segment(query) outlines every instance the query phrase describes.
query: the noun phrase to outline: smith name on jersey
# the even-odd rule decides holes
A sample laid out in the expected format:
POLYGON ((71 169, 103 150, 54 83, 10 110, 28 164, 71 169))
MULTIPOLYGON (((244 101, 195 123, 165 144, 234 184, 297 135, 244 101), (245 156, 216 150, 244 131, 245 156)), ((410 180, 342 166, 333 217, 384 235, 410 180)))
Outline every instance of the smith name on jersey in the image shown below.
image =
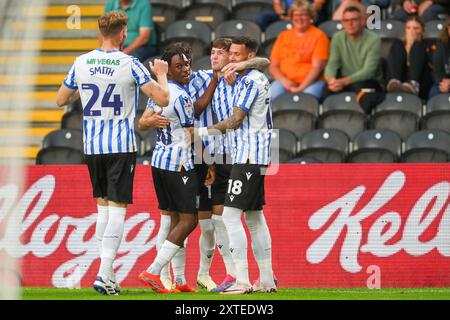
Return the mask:
POLYGON ((140 87, 152 80, 149 71, 135 58, 117 50, 107 51, 96 49, 77 58, 64 81, 65 85, 71 89, 80 91, 80 97, 83 108, 84 154, 89 155, 134 152, 138 150, 135 137, 134 126, 134 120, 137 108, 139 91, 140 87))

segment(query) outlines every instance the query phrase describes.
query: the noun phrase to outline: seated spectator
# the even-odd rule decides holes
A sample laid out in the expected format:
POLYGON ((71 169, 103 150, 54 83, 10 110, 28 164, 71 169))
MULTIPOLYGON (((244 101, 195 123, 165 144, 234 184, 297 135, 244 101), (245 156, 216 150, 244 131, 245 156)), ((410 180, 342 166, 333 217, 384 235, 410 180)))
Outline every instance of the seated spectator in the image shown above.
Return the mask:
POLYGON ((117 10, 125 13, 128 17, 128 22, 127 37, 124 44, 123 52, 137 58, 142 62, 149 58, 158 54, 156 43, 157 41, 156 34, 152 19, 152 11, 150 1, 146 0, 109 0, 105 6, 105 13, 113 10, 117 10))
POLYGON ((325 71, 325 78, 327 82, 327 86, 324 90, 322 100, 330 95, 346 91, 351 91, 356 93, 358 102, 360 103, 366 113, 370 113, 371 109, 383 99, 382 89, 380 82, 382 78, 382 74, 380 66, 380 53, 381 39, 374 33, 365 29, 365 17, 357 7, 348 7, 343 14, 342 24, 344 30, 336 32, 332 39, 330 47, 330 56, 325 71))
MULTIPOLYGON (((277 21, 284 20, 289 20, 288 12, 292 4, 295 0, 273 0, 274 6, 274 11, 266 11, 259 14, 256 19, 256 23, 258 24, 262 31, 264 31, 271 24, 277 21)), ((314 9, 315 9, 319 16, 318 23, 322 22, 323 16, 323 12, 325 8, 324 4, 325 4, 326 0, 306 0, 312 4, 314 9)))
POLYGON ((417 15, 421 17, 426 22, 433 20, 437 20, 441 19, 449 14, 450 8, 450 0, 396 0, 392 7, 393 7, 393 13, 392 18, 403 21, 407 20, 408 16, 413 15, 417 15))
POLYGON ((443 93, 450 93, 450 18, 447 18, 444 28, 440 37, 438 41, 436 50, 433 55, 433 70, 434 84, 430 92, 430 98, 436 95, 443 93))
POLYGON ((420 17, 414 16, 410 16, 405 25, 405 40, 403 41, 396 39, 392 44, 387 61, 387 65, 388 73, 387 78, 388 82, 387 87, 387 92, 405 92, 418 95, 423 99, 427 99, 432 82, 431 70, 430 66, 431 62, 428 54, 428 50, 423 40, 425 29, 424 23, 420 17))
POLYGON ((283 31, 278 37, 273 47, 270 58, 271 62, 269 69, 275 80, 271 85, 272 97, 273 99, 286 92, 302 92, 311 94, 319 98, 323 90, 325 83, 322 79, 322 73, 329 55, 329 41, 325 33, 311 24, 315 17, 315 10, 309 3, 302 1, 295 1, 290 9, 289 15, 293 25, 292 29, 283 31))
POLYGON ((351 7, 355 7, 359 9, 361 13, 366 14, 366 6, 363 5, 360 0, 334 0, 336 1, 334 2, 338 4, 338 6, 334 13, 333 12, 332 20, 341 21, 343 17, 343 13, 347 8, 351 7))

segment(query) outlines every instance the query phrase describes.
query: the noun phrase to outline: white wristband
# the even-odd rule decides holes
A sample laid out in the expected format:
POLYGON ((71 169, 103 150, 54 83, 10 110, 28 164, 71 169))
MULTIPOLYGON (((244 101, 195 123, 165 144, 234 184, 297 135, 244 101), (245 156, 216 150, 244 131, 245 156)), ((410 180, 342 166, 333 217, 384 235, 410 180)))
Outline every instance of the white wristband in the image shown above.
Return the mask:
POLYGON ((198 134, 201 138, 202 137, 208 136, 208 131, 207 127, 201 127, 200 129, 199 127, 198 134))

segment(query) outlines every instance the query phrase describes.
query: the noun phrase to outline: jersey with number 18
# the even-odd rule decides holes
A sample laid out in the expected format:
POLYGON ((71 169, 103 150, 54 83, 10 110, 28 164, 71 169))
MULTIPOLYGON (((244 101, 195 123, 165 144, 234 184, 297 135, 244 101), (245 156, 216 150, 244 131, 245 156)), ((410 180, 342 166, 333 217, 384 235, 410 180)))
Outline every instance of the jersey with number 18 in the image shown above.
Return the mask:
POLYGON ((105 52, 99 48, 78 57, 75 61, 63 83, 69 88, 80 91, 80 97, 83 108, 84 154, 89 155, 136 152, 138 148, 135 137, 134 126, 134 120, 136 113, 140 87, 152 80, 149 71, 135 58, 116 50, 105 52))

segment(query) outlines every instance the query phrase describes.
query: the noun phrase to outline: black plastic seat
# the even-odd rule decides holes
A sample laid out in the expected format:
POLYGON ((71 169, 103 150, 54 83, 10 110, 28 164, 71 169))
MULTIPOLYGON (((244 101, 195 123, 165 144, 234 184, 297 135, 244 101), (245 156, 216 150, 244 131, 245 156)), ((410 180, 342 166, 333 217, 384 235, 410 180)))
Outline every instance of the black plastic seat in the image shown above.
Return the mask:
POLYGON ((292 164, 317 164, 322 163, 321 161, 315 158, 311 157, 297 157, 288 161, 287 163, 292 164))
POLYGON ((405 149, 402 158, 403 162, 415 163, 444 162, 448 162, 450 153, 450 135, 444 131, 438 130, 422 130, 411 135, 405 142, 405 149))
POLYGON ((351 140, 359 133, 366 129, 366 125, 367 117, 360 105, 356 100, 355 92, 343 92, 343 93, 332 95, 326 98, 323 104, 320 116, 319 127, 322 128, 327 129, 331 128, 338 129, 346 133, 351 140))
POLYGON ((274 11, 273 4, 273 0, 235 0, 232 7, 232 17, 235 19, 240 19, 252 21, 255 21, 258 14, 264 11, 274 11))
POLYGON ((315 97, 309 94, 301 93, 284 93, 275 99, 272 103, 272 113, 274 128, 281 128, 291 130, 299 139, 306 133, 315 129, 319 110, 319 104, 315 97))
POLYGON ((371 127, 374 129, 389 129, 398 133, 404 142, 411 134, 419 129, 419 123, 422 112, 422 102, 417 96, 406 93, 387 93, 384 101, 376 107, 374 113, 371 118, 371 127))
POLYGON ((269 57, 273 46, 279 34, 284 31, 292 28, 292 23, 289 21, 277 21, 268 26, 265 32, 265 39, 263 43, 262 42, 261 50, 260 50, 262 55, 269 57))
POLYGON ((337 129, 318 129, 304 135, 300 143, 300 151, 297 156, 304 157, 313 157, 325 163, 340 163, 345 162, 345 159, 348 152, 349 142, 347 135, 343 132, 337 129))
POLYGON ((82 130, 83 128, 83 116, 82 111, 74 110, 64 113, 64 114, 61 121, 61 128, 64 129, 75 129, 82 130))
POLYGON ((213 29, 221 23, 227 20, 227 18, 230 12, 229 0, 194 0, 191 5, 183 10, 180 14, 181 18, 185 20, 194 20, 200 22, 206 23, 213 29))
POLYGON ((151 0, 152 10, 152 19, 154 23, 157 27, 159 31, 164 32, 170 24, 176 21, 180 11, 182 10, 182 6, 183 2, 179 0, 151 0))
POLYGON ((156 131, 155 129, 151 129, 147 131, 146 132, 145 136, 143 136, 142 141, 142 150, 141 155, 147 157, 151 157, 153 151, 156 146, 156 139, 157 139, 156 135, 156 131))
POLYGON ((225 37, 248 36, 255 38, 259 45, 261 41, 261 31, 258 25, 253 22, 244 20, 230 20, 223 23, 216 27, 215 32, 215 38, 225 37))
POLYGON ((334 33, 339 31, 343 30, 343 27, 341 22, 340 21, 332 20, 327 20, 329 21, 322 22, 319 26, 319 27, 327 36, 327 37, 331 39, 333 37, 334 33))
POLYGON ((165 48, 170 44, 176 42, 185 42, 189 44, 192 48, 192 53, 194 57, 202 56, 208 53, 211 40, 211 30, 208 24, 191 20, 181 20, 173 23, 168 26, 165 34, 163 47, 165 48))
POLYGON ((43 140, 42 144, 42 148, 55 147, 65 147, 74 149, 83 152, 83 134, 82 130, 76 129, 61 129, 50 132, 46 135, 43 140))
POLYGON ((40 150, 37 155, 36 160, 36 165, 50 165, 59 164, 57 165, 66 164, 84 164, 84 159, 83 154, 78 150, 68 147, 48 147, 40 150))
POLYGON ((433 21, 428 21, 425 25, 425 34, 424 38, 427 39, 438 39, 440 36, 443 30, 445 25, 445 21, 437 20, 431 20, 433 21))
POLYGON ((446 94, 442 94, 435 96, 428 101, 425 108, 424 115, 421 122, 422 129, 437 129, 445 131, 450 134, 450 94, 446 94))
POLYGON ((397 20, 386 19, 381 21, 381 25, 380 28, 376 28, 372 30, 371 30, 379 35, 381 39, 386 38, 395 38, 400 40, 404 38, 405 23, 401 21, 397 20))
POLYGON ((195 58, 192 64, 192 69, 195 73, 195 71, 204 70, 209 70, 212 68, 211 65, 211 60, 210 55, 205 55, 198 58, 195 58))
POLYGON ((290 159, 294 158, 298 150, 298 140, 295 134, 289 130, 283 129, 274 129, 272 134, 271 153, 271 158, 273 163, 287 163, 290 159))
POLYGON ((358 163, 394 163, 398 161, 401 155, 402 141, 398 134, 390 130, 369 130, 360 133, 353 139, 351 152, 347 158, 347 162, 358 163))

